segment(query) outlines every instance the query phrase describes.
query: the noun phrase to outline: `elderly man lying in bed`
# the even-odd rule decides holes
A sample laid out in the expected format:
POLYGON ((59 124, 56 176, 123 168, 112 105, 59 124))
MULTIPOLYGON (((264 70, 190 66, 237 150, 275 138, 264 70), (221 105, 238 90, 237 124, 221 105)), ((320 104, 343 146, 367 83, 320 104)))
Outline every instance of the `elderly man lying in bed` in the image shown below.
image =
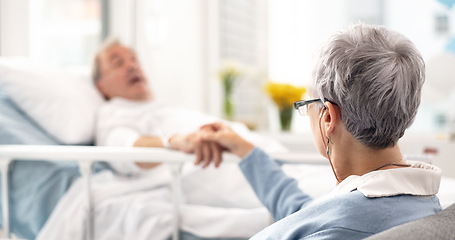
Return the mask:
MULTIPOLYGON (((197 155, 198 162, 204 162, 203 166, 207 166, 212 152, 216 152, 217 144, 202 142, 198 130, 203 124, 216 121, 215 117, 202 113, 180 108, 173 108, 155 99, 134 52, 114 39, 109 39, 104 45, 96 56, 93 69, 93 79, 96 86, 102 94, 108 101, 99 110, 97 129, 97 145, 149 147, 168 147, 197 155)), ((137 163, 138 167, 147 168, 153 167, 157 164, 137 163)), ((246 132, 244 126, 234 123, 236 130, 246 132)), ((215 158, 220 159, 219 154, 215 158)))

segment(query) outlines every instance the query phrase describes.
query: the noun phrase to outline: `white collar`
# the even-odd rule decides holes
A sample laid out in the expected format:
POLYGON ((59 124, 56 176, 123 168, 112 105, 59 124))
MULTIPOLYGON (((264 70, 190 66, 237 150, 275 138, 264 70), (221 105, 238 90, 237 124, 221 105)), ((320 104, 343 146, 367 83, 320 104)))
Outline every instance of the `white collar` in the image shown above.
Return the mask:
POLYGON ((332 194, 336 195, 350 192, 356 189, 367 197, 379 197, 392 196, 404 194, 423 196, 433 195, 438 192, 441 178, 441 169, 433 165, 421 162, 411 161, 406 162, 412 166, 405 168, 399 168, 374 171, 368 173, 361 176, 353 175, 350 176, 344 180, 333 190, 332 194))

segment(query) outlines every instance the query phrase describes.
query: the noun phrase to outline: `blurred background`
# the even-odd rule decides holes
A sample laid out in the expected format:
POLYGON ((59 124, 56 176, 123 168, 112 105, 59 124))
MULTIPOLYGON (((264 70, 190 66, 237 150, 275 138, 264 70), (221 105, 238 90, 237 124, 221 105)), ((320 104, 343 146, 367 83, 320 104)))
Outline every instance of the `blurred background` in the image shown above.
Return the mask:
MULTIPOLYGON (((455 13, 450 0, 290 0, 0 0, 0 56, 23 56, 64 66, 75 66, 90 69, 93 56, 105 37, 116 36, 136 51, 157 97, 180 106, 223 116, 223 86, 219 78, 219 73, 225 62, 234 62, 242 74, 234 86, 232 99, 234 108, 233 119, 245 122, 252 128, 262 131, 275 132, 279 130, 277 109, 264 90, 264 86, 268 80, 304 87, 310 80, 314 52, 334 31, 358 22, 383 25, 400 32, 413 41, 422 54, 427 64, 427 79, 425 84, 422 103, 415 123, 409 131, 423 134, 442 139, 449 137, 451 118, 455 109, 455 13)), ((291 133, 305 133, 309 131, 308 124, 294 113, 291 133)))

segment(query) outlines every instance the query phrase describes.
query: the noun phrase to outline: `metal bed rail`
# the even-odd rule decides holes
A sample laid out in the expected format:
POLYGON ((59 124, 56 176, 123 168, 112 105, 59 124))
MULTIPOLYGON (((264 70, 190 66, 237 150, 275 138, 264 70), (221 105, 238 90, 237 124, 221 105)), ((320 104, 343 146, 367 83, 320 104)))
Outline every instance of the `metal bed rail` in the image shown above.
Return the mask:
MULTIPOLYGON (((179 214, 180 192, 180 176, 181 168, 184 163, 194 161, 194 155, 168 149, 160 148, 113 147, 97 146, 79 146, 57 145, 0 145, 0 170, 2 177, 2 193, 3 229, 4 237, 9 238, 10 232, 8 178, 10 164, 13 160, 60 161, 78 161, 80 172, 85 181, 87 195, 88 213, 89 219, 87 223, 87 239, 94 239, 94 219, 91 190, 91 176, 93 163, 101 161, 108 162, 124 161, 145 162, 161 162, 169 164, 173 172, 174 180, 172 185, 174 206, 174 224, 173 239, 178 239, 179 235, 179 214)), ((320 154, 308 154, 292 152, 279 153, 271 154, 272 157, 283 163, 314 164, 327 164, 327 162, 320 154)), ((223 162, 239 162, 240 158, 228 153, 223 153, 223 162)))

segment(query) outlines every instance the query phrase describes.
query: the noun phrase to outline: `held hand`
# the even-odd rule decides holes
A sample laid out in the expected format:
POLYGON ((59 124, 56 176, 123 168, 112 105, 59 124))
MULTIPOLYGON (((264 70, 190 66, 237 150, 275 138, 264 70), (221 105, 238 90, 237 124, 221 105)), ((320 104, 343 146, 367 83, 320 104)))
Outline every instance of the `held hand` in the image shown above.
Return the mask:
POLYGON ((186 153, 196 153, 196 158, 195 165, 200 165, 198 164, 203 163, 202 167, 204 168, 208 166, 213 159, 216 168, 221 162, 221 157, 222 149, 219 145, 214 142, 204 141, 202 138, 202 136, 206 130, 201 129, 200 131, 186 135, 182 134, 173 136, 169 140, 170 147, 174 149, 182 151, 186 153))
POLYGON ((200 129, 204 130, 202 137, 204 141, 208 141, 218 143, 223 149, 228 151, 240 157, 240 158, 244 158, 255 146, 241 137, 236 133, 228 126, 222 123, 213 123, 205 125, 200 129))
POLYGON ((254 147, 253 145, 241 137, 229 127, 221 123, 211 123, 213 124, 208 124, 201 127, 200 131, 186 135, 176 135, 169 139, 169 143, 171 148, 188 153, 195 153, 196 157, 195 166, 203 163, 202 167, 205 168, 213 161, 215 168, 219 166, 222 160, 222 156, 221 155, 223 150, 233 153, 243 159, 254 147))
POLYGON ((222 159, 221 155, 223 150, 221 146, 215 142, 205 141, 204 140, 197 146, 196 151, 196 161, 193 163, 196 165, 200 165, 198 164, 203 163, 202 167, 204 168, 208 166, 213 160, 215 167, 219 167, 220 163, 221 163, 222 159))
POLYGON ((195 147, 198 141, 201 141, 201 134, 197 132, 190 134, 179 134, 172 136, 169 140, 169 144, 170 148, 178 150, 187 153, 194 153, 195 151, 195 147))

